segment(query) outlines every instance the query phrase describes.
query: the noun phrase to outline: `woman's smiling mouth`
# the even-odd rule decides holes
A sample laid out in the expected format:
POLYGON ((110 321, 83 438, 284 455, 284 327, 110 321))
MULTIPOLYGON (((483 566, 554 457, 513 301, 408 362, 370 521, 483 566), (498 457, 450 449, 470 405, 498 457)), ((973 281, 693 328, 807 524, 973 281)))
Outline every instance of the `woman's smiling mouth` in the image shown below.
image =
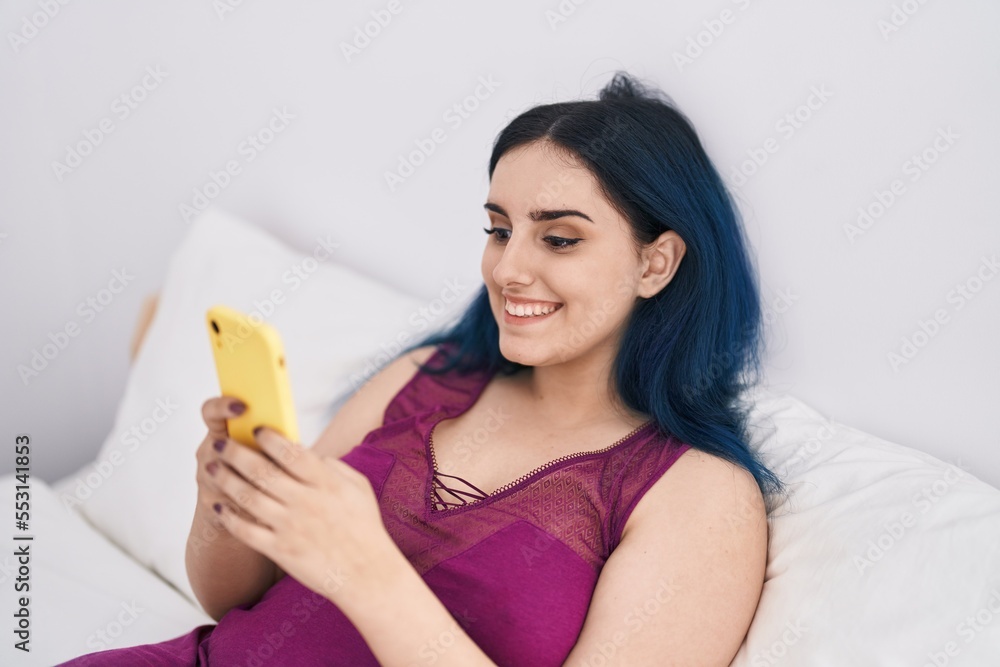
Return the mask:
POLYGON ((517 324, 525 324, 543 320, 561 308, 563 304, 556 304, 549 302, 535 301, 513 302, 505 297, 504 312, 504 321, 508 323, 517 324))

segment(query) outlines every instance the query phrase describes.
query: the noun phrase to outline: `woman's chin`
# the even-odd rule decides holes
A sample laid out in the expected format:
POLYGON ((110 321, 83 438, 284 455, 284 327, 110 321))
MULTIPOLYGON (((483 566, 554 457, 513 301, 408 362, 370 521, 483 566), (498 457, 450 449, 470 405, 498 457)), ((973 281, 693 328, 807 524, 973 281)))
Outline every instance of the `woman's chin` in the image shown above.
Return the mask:
POLYGON ((509 361, 528 366, 535 366, 544 359, 544 354, 540 354, 539 345, 528 341, 515 341, 505 340, 505 336, 502 332, 500 336, 499 346, 501 354, 509 361))
POLYGON ((565 359, 565 350, 560 348, 561 346, 554 344, 550 345, 545 341, 517 340, 506 339, 501 332, 499 344, 501 354, 508 360, 522 365, 535 367, 552 365, 562 363, 565 359))

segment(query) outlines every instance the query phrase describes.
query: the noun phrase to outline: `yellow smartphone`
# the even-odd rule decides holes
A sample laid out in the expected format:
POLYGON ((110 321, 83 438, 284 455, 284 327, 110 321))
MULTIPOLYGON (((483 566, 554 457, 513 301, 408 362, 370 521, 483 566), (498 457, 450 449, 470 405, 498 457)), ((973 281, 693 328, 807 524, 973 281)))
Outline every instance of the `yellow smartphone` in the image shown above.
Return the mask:
POLYGON ((206 320, 222 395, 238 398, 248 406, 245 414, 227 420, 229 437, 251 448, 260 450, 253 437, 253 430, 258 426, 265 426, 277 431, 293 442, 299 443, 298 427, 281 338, 273 327, 262 321, 254 321, 238 310, 222 305, 215 305, 207 311, 206 320))

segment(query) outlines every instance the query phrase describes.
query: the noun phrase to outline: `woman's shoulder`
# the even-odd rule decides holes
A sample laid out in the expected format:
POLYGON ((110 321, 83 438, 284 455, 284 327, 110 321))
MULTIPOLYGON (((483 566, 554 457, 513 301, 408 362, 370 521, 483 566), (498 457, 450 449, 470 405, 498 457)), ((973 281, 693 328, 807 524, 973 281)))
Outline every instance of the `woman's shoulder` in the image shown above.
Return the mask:
POLYGON ((757 526, 766 519, 764 500, 756 480, 748 470, 724 458, 686 445, 662 474, 652 479, 638 500, 622 532, 641 523, 661 525, 684 517, 688 522, 695 516, 699 520, 718 521, 731 530, 738 524, 749 524, 757 526))
POLYGON ((460 410, 466 408, 476 399, 495 376, 494 372, 486 368, 476 369, 463 368, 454 355, 458 353, 450 343, 442 343, 431 350, 429 355, 424 349, 410 364, 416 371, 417 361, 428 368, 426 372, 422 368, 413 373, 411 377, 390 400, 385 410, 383 425, 415 416, 442 410, 460 410), (450 362, 457 362, 454 366, 450 362))
POLYGON ((340 458, 372 431, 382 426, 386 419, 387 413, 404 389, 410 386, 419 373, 419 367, 430 359, 438 350, 437 346, 427 345, 400 355, 376 373, 352 395, 339 409, 313 447, 320 455, 340 458))
POLYGON ((407 353, 401 354, 372 377, 365 386, 371 394, 384 401, 383 409, 390 399, 419 375, 421 367, 437 354, 440 348, 436 345, 427 345, 413 350, 407 353))

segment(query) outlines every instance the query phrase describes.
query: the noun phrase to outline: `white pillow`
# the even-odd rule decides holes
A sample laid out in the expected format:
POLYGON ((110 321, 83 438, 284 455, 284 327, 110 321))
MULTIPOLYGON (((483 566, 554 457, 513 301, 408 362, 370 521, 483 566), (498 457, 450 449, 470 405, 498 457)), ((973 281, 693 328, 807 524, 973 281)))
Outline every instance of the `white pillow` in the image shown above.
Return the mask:
MULTIPOLYGON (((206 433, 200 407, 206 399, 220 394, 204 319, 206 310, 217 302, 264 317, 282 336, 302 444, 313 444, 340 405, 399 349, 415 341, 430 325, 420 308, 427 304, 372 281, 337 263, 339 254, 335 232, 317 239, 316 246, 303 254, 295 251, 262 230, 218 209, 208 209, 197 219, 172 258, 153 321, 133 365, 111 432, 93 463, 55 485, 65 506, 78 508, 89 521, 133 557, 156 572, 197 604, 186 575, 184 552, 197 498, 195 450, 206 433)), ((433 322, 435 328, 445 320, 444 314, 433 322)))
POLYGON ((826 419, 795 398, 758 388, 749 398, 756 404, 751 414, 757 445, 766 463, 789 487, 789 499, 770 514, 771 535, 764 591, 749 632, 732 666, 808 665, 812 667, 854 665, 903 666, 1000 665, 1000 491, 954 465, 826 419))

